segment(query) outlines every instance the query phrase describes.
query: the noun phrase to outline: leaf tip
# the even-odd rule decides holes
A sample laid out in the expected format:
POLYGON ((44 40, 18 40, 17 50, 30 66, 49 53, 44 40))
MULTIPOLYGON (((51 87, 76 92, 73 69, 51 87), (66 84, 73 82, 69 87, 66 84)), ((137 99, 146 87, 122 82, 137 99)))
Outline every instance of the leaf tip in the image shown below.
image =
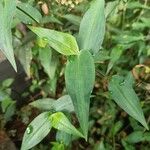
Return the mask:
POLYGON ((146 128, 146 130, 150 131, 149 130, 149 128, 146 122, 142 125, 146 128))
POLYGON ((17 73, 17 66, 15 61, 15 57, 14 60, 10 61, 9 59, 9 61, 16 73, 17 73))

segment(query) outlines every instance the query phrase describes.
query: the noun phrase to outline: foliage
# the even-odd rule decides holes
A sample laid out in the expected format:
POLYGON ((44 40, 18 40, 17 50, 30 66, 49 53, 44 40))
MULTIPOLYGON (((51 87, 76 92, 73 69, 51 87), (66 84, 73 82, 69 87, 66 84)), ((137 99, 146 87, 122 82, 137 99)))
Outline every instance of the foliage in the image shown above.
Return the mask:
POLYGON ((119 149, 134 150, 138 145, 138 149, 147 149, 149 146, 144 146, 144 142, 150 141, 149 128, 149 105, 149 82, 150 76, 149 57, 150 53, 149 40, 150 35, 149 30, 150 26, 149 17, 150 5, 147 0, 143 3, 142 1, 118 0, 113 1, 105 0, 80 1, 78 0, 72 1, 64 0, 58 1, 52 0, 51 2, 47 1, 26 0, 18 1, 2 0, 0 3, 0 17, 2 21, 0 28, 1 33, 0 38, 0 48, 15 70, 17 71, 14 55, 19 61, 27 77, 26 79, 32 82, 25 92, 21 94, 21 99, 26 101, 24 105, 16 111, 16 102, 12 100, 11 89, 12 80, 10 79, 2 82, 0 90, 0 100, 2 116, 2 129, 13 120, 12 116, 16 115, 20 117, 26 128, 22 141, 21 150, 36 149, 48 149, 49 145, 54 149, 72 149, 74 145, 79 149, 119 149), (48 145, 41 144, 44 140, 48 145), (27 121, 23 121, 25 117, 27 121))

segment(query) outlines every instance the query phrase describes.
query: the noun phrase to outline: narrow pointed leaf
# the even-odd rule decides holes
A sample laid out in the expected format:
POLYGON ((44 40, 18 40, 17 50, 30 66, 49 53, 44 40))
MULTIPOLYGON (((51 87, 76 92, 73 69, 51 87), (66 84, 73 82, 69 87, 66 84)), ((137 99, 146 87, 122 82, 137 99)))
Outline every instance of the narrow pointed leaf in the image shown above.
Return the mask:
POLYGON ((142 109, 140 105, 139 99, 138 98, 133 88, 132 87, 133 82, 130 77, 133 75, 129 74, 126 79, 121 76, 118 75, 114 75, 111 80, 109 84, 109 90, 114 101, 123 109, 130 115, 135 119, 141 123, 147 130, 148 128, 148 127, 146 123, 142 109))
POLYGON ((72 135, 67 133, 63 131, 58 130, 56 134, 56 141, 62 142, 64 145, 69 146, 72 140, 72 135))
POLYGON ((61 112, 58 112, 53 114, 50 116, 50 120, 53 128, 54 127, 56 129, 66 132, 66 133, 76 135, 74 136, 84 137, 70 122, 66 116, 61 112))
POLYGON ((71 23, 77 26, 79 26, 81 21, 81 17, 75 15, 69 14, 67 14, 62 17, 64 18, 70 22, 71 23))
POLYGON ((105 10, 105 18, 108 18, 110 14, 114 11, 119 2, 118 1, 118 0, 114 1, 108 2, 107 3, 105 10))
POLYGON ((110 60, 108 65, 106 74, 108 74, 112 68, 121 56, 123 52, 124 48, 122 47, 124 46, 118 45, 114 47, 111 52, 110 56, 110 60))
POLYGON ((21 64, 25 72, 28 76, 29 78, 30 76, 30 67, 32 59, 32 56, 31 43, 29 43, 25 45, 20 47, 16 50, 16 53, 15 53, 21 64))
POLYGON ((30 24, 36 21, 37 22, 39 23, 41 18, 42 18, 42 16, 38 10, 34 7, 33 8, 30 4, 26 3, 18 2, 17 7, 17 11, 16 15, 18 19, 19 17, 20 21, 22 21, 24 23, 30 24))
POLYGON ((79 52, 78 46, 75 39, 72 35, 65 33, 60 32, 53 30, 43 28, 39 27, 29 27, 35 34, 44 40, 47 41, 50 46, 57 51, 62 54, 67 55, 77 55, 79 52))
POLYGON ((55 74, 58 62, 58 58, 54 52, 56 51, 53 52, 51 48, 47 47, 44 48, 39 48, 39 58, 43 67, 44 67, 45 72, 47 73, 50 79, 53 79, 55 76, 55 74))
POLYGON ((82 50, 78 56, 75 56, 69 60, 66 67, 65 76, 67 90, 69 94, 70 95, 74 105, 75 111, 79 120, 80 124, 81 127, 85 136, 86 137, 87 137, 88 127, 89 108, 90 102, 90 96, 94 85, 95 77, 95 72, 94 61, 92 56, 89 51, 85 50, 82 50))
POLYGON ((16 63, 15 61, 13 49, 12 42, 11 27, 13 19, 16 9, 16 2, 15 0, 11 1, 13 0, 1 0, 0 5, 0 49, 4 54, 7 58, 15 70, 16 72, 17 70, 16 63))
POLYGON ((124 140, 129 143, 132 144, 133 144, 141 142, 147 142, 145 141, 150 142, 150 133, 148 132, 139 131, 135 131, 133 132, 127 136, 124 140))
POLYGON ((48 111, 54 110, 55 111, 64 111, 73 112, 74 110, 73 104, 69 95, 65 95, 56 100, 48 98, 42 99, 37 100, 29 104, 41 110, 48 111))
POLYGON ((79 45, 80 49, 86 49, 90 50, 93 54, 97 53, 101 47, 104 38, 105 30, 105 19, 104 4, 104 0, 93 0, 90 7, 83 17, 83 18, 80 25, 78 40, 79 45))
POLYGON ((43 113, 38 116, 30 123, 25 132, 23 138, 22 147, 21 145, 21 150, 26 150, 30 149, 36 145, 44 139, 50 131, 51 129, 51 124, 49 120, 50 114, 49 112, 45 112, 43 113))

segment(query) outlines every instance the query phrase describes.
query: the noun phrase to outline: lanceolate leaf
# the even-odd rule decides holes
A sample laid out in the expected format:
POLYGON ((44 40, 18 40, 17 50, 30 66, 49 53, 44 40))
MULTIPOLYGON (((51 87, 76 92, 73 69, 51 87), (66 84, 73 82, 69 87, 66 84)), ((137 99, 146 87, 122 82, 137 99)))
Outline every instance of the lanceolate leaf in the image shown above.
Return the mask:
POLYGON ((69 22, 75 25, 79 26, 81 21, 81 17, 75 15, 69 14, 67 14, 62 17, 66 19, 69 21, 69 22))
POLYGON ((48 111, 48 110, 50 111, 54 110, 55 111, 66 111, 70 112, 74 111, 74 109, 71 99, 69 95, 65 95, 56 100, 48 98, 42 99, 37 100, 29 104, 41 110, 48 111))
POLYGON ((39 27, 29 27, 31 30, 41 38, 46 41, 47 41, 50 46, 57 51, 62 54, 67 55, 77 55, 79 53, 78 46, 75 39, 72 35, 65 33, 60 32, 53 30, 43 28, 39 27))
POLYGON ((30 24, 34 22, 35 21, 39 23, 41 18, 42 18, 42 17, 39 11, 35 8, 30 5, 31 4, 26 3, 18 2, 17 7, 17 18, 18 18, 24 23, 30 24))
POLYGON ((29 43, 25 45, 20 47, 16 50, 16 55, 24 69, 25 73, 30 77, 30 68, 32 57, 31 43, 29 43))
POLYGON ((136 131, 133 132, 127 136, 124 140, 128 143, 132 143, 130 144, 136 143, 143 142, 141 141, 145 142, 148 141, 146 142, 150 142, 150 132, 136 131))
POLYGON ((1 0, 0 3, 0 50, 2 50, 2 51, 7 58, 10 62, 14 69, 17 71, 16 63, 15 61, 13 49, 12 44, 11 26, 13 19, 16 8, 16 2, 15 0, 11 1, 13 0, 1 0))
POLYGON ((89 51, 85 50, 82 50, 78 56, 71 57, 67 64, 65 74, 66 85, 69 95, 70 95, 74 105, 75 111, 79 120, 81 128, 82 128, 85 138, 87 138, 88 126, 89 109, 90 101, 90 96, 93 88, 95 77, 95 72, 94 61, 92 56, 89 51))
POLYGON ((66 116, 61 112, 59 112, 52 114, 50 117, 50 119, 52 126, 53 127, 59 130, 66 132, 66 133, 76 135, 74 136, 84 137, 70 122, 66 116))
POLYGON ((148 127, 146 123, 142 109, 140 105, 139 99, 138 98, 135 92, 132 87, 132 83, 133 81, 131 79, 132 75, 130 73, 125 80, 122 76, 117 75, 113 76, 109 84, 109 90, 114 101, 123 109, 130 115, 135 119, 141 123, 147 130, 148 128, 148 127))
POLYGON ((55 76, 55 74, 58 62, 58 57, 54 54, 57 52, 53 51, 52 50, 52 49, 48 47, 44 47, 46 48, 39 48, 39 58, 43 67, 44 67, 45 72, 47 73, 50 79, 53 79, 55 76))
POLYGON ((91 5, 88 11, 84 15, 80 25, 78 40, 79 45, 80 49, 86 49, 90 50, 93 54, 97 53, 101 47, 104 38, 105 30, 105 19, 104 4, 104 0, 94 0, 91 4, 91 5))
POLYGON ((26 150, 30 149, 36 145, 43 140, 44 136, 45 138, 50 131, 51 129, 51 124, 49 119, 50 115, 50 113, 49 112, 45 112, 41 114, 34 119, 29 125, 26 130, 24 134, 23 140, 21 148, 21 150, 26 150))
POLYGON ((72 135, 67 133, 63 131, 58 130, 56 134, 56 141, 62 142, 64 145, 69 146, 73 138, 72 139, 72 135))
POLYGON ((124 49, 123 46, 119 45, 118 45, 114 47, 111 52, 110 56, 110 60, 108 65, 106 74, 108 74, 114 65, 118 60, 122 54, 124 49))
POLYGON ((117 1, 119 0, 115 0, 115 1, 108 2, 105 9, 105 17, 108 18, 110 14, 114 11, 119 2, 117 1))

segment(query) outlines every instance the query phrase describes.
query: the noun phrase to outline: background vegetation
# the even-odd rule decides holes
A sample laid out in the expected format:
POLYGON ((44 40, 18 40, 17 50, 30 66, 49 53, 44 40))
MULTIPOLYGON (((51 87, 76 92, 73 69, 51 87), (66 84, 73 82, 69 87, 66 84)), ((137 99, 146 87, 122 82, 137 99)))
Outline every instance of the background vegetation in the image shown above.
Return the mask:
MULTIPOLYGON (((124 77, 128 75, 129 71, 132 72, 134 79, 134 89, 140 101, 148 126, 150 121, 150 34, 150 2, 147 0, 115 0, 117 1, 106 0, 105 4, 106 27, 105 36, 101 50, 93 57, 96 65, 96 78, 90 104, 90 119, 89 136, 87 141, 81 138, 72 136, 64 132, 53 129, 40 144, 36 145, 32 150, 51 150, 75 149, 114 150, 150 150, 150 132, 143 127, 136 120, 131 117, 117 105, 112 99, 111 94, 111 90, 108 91, 108 83, 111 79, 113 75, 118 74, 124 77)), ((26 26, 29 25, 38 26, 69 33, 76 37, 79 30, 80 22, 84 14, 89 7, 90 1, 84 0, 57 0, 24 0, 17 2, 17 12, 13 20, 12 27, 12 35, 13 45, 18 67, 18 73, 15 74, 15 78, 11 78, 1 81, 0 88, 0 102, 1 106, 0 123, 0 149, 5 150, 7 146, 12 149, 20 149, 24 133, 28 125, 37 115, 46 110, 57 111, 61 110, 63 99, 59 101, 59 98, 67 93, 65 85, 64 72, 67 60, 66 57, 51 49, 46 46, 47 41, 39 38, 26 26), (50 97, 53 107, 44 103, 39 105, 33 101, 40 99, 44 100, 50 97), (54 99, 58 99, 58 103, 54 104, 54 99)), ((74 126, 78 127, 79 123, 74 113, 69 117, 74 126)), ((68 109, 72 112, 71 104, 68 109)), ((14 61, 12 64, 15 67, 14 61)))

